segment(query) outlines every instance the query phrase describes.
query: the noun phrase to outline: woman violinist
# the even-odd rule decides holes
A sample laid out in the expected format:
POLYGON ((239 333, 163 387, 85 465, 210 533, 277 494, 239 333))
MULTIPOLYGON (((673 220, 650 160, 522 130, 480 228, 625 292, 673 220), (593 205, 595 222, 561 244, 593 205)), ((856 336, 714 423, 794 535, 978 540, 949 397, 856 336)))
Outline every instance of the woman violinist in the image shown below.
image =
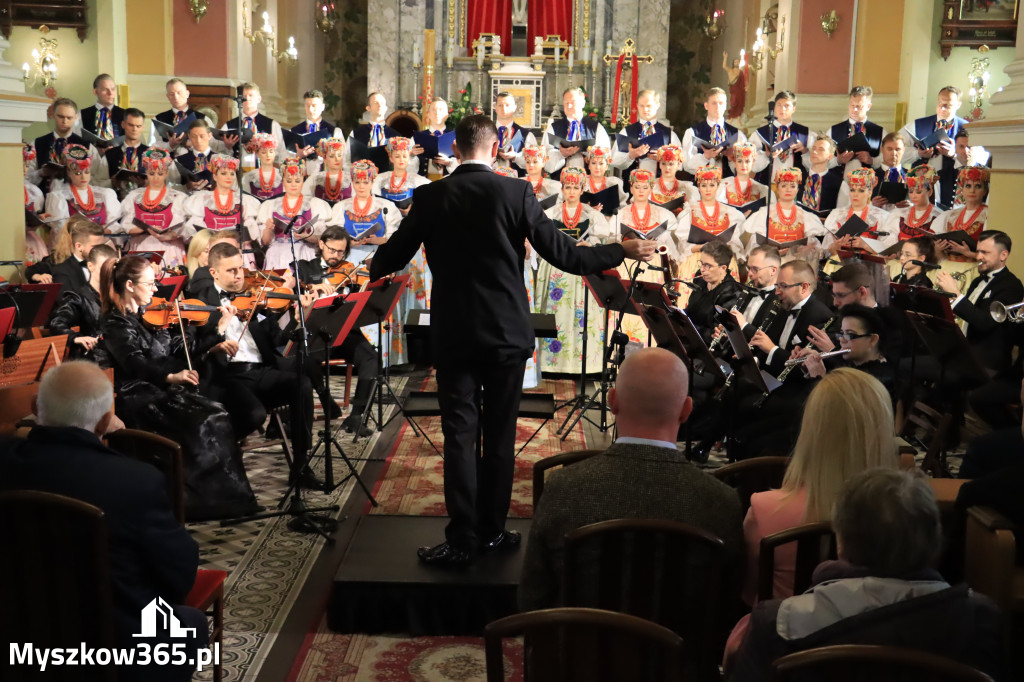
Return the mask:
MULTIPOLYGON (((144 324, 142 313, 151 302, 156 287, 152 268, 146 258, 130 256, 117 261, 109 260, 102 266, 101 289, 103 301, 102 336, 115 372, 116 412, 127 426, 157 433, 178 442, 182 449, 185 480, 185 517, 190 521, 239 516, 257 511, 256 501, 249 484, 228 414, 223 407, 198 392, 200 374, 189 363, 207 349, 196 347, 193 334, 182 327, 153 329, 144 324)), ((226 328, 231 315, 221 315, 221 325, 226 328)))
POLYGON ((323 200, 303 195, 304 176, 303 172, 304 162, 298 159, 287 159, 281 166, 284 195, 262 202, 256 222, 260 232, 249 235, 254 240, 259 240, 266 249, 264 268, 273 269, 288 267, 292 261, 289 235, 283 230, 295 218, 293 231, 296 255, 299 260, 311 259, 315 254, 315 245, 331 214, 331 207, 323 200))
POLYGON ((106 350, 100 339, 101 335, 100 330, 102 310, 102 302, 100 292, 101 268, 106 261, 117 258, 117 253, 113 247, 102 243, 91 249, 85 261, 90 275, 88 283, 82 287, 62 291, 61 299, 51 312, 47 326, 52 333, 58 335, 69 335, 69 356, 73 359, 86 359, 91 360, 102 366, 110 366, 106 350))
POLYGON ((131 235, 127 247, 127 251, 153 251, 162 252, 162 264, 167 267, 174 267, 186 263, 185 243, 194 235, 195 229, 186 219, 184 204, 187 197, 185 193, 168 187, 167 180, 172 158, 168 152, 158 149, 149 149, 141 156, 140 165, 147 178, 147 184, 128 193, 121 205, 123 216, 117 231, 131 235))

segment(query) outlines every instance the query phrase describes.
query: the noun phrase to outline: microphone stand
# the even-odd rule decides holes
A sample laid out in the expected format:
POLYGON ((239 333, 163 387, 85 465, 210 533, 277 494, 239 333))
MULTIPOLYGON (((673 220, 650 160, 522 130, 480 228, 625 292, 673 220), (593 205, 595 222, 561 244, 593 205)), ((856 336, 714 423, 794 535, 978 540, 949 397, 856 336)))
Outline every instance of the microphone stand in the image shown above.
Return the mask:
POLYGON ((768 175, 766 185, 768 190, 766 194, 765 238, 768 239, 770 232, 770 208, 772 201, 772 184, 775 159, 774 154, 774 145, 776 141, 777 132, 775 124, 776 118, 774 111, 774 101, 769 102, 768 115, 764 118, 767 120, 770 134, 770 145, 768 151, 768 175))
MULTIPOLYGON (((320 507, 307 507, 301 496, 300 477, 308 462, 309 450, 302 452, 294 452, 293 457, 290 485, 276 511, 266 512, 241 518, 222 521, 221 526, 231 525, 247 521, 285 516, 292 516, 287 526, 294 531, 304 533, 316 533, 323 537, 327 543, 333 544, 335 539, 328 534, 336 529, 337 521, 329 516, 315 514, 319 512, 333 512, 339 509, 339 505, 331 505, 320 507)), ((302 379, 308 359, 308 332, 299 302, 300 308, 298 318, 300 337, 297 344, 298 354, 295 370, 296 378, 296 392, 293 404, 288 408, 296 412, 300 418, 292 421, 301 423, 301 428, 305 428, 306 415, 302 414, 302 379)), ((300 214, 292 218, 286 230, 289 240, 293 266, 298 273, 298 261, 295 248, 294 225, 300 214)), ((325 460, 325 466, 331 467, 329 453, 325 460)))

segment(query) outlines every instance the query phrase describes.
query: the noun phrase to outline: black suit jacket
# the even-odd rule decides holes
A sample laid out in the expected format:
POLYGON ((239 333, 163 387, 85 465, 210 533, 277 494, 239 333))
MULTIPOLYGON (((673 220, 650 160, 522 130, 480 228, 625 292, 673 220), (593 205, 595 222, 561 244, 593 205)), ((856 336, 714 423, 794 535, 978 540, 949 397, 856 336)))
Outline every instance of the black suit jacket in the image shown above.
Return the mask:
MULTIPOLYGON (((273 366, 276 358, 281 356, 276 347, 285 343, 289 329, 282 331, 277 324, 278 317, 273 314, 267 314, 262 321, 254 318, 248 327, 264 364, 273 366)), ((207 349, 226 339, 216 331, 221 315, 220 311, 211 313, 209 320, 199 331, 198 344, 203 348, 207 349)), ((209 305, 220 306, 222 301, 216 288, 212 283, 194 296, 209 305)), ((209 353, 208 358, 214 367, 223 368, 228 364, 228 357, 223 353, 209 353)))
MULTIPOLYGON (((97 107, 95 105, 81 109, 81 120, 83 129, 87 130, 92 133, 98 135, 96 127, 96 121, 97 107)), ((112 133, 115 138, 123 134, 123 129, 122 125, 124 117, 125 109, 115 105, 110 108, 110 114, 112 133)))
POLYGON ((740 286, 728 273, 725 279, 713 290, 708 290, 702 279, 688 301, 686 312, 693 322, 706 343, 710 343, 712 333, 718 323, 715 317, 717 306, 727 310, 738 304, 742 294, 740 286))
POLYGON ((88 278, 86 274, 86 270, 83 263, 78 261, 76 257, 72 255, 62 262, 51 267, 51 271, 54 283, 60 283, 63 287, 62 291, 76 291, 80 288, 88 285, 88 278))
POLYGON ((755 355, 759 357, 761 366, 770 374, 776 377, 782 369, 794 346, 799 345, 806 345, 808 339, 807 328, 812 325, 819 328, 834 316, 833 312, 812 294, 798 312, 791 336, 787 339, 781 338, 788 316, 788 311, 781 310, 767 329, 766 333, 780 348, 772 355, 771 362, 768 362, 768 355, 759 350, 755 350, 755 355), (783 341, 787 342, 785 348, 781 348, 783 341))
POLYGON ((1006 305, 1020 303, 1024 298, 1024 286, 1016 275, 1005 268, 994 275, 976 304, 970 302, 969 297, 980 284, 980 276, 972 282, 964 298, 953 307, 954 312, 968 324, 966 337, 971 346, 975 349, 978 358, 985 367, 998 373, 1010 368, 1012 351, 1014 344, 1014 329, 1010 322, 996 323, 990 313, 991 302, 999 301, 1006 305))
POLYGON ((444 180, 416 188, 412 209, 390 240, 378 248, 371 265, 371 280, 402 269, 423 244, 433 279, 430 330, 437 362, 509 362, 525 359, 534 349, 535 339, 523 276, 525 245, 527 239, 540 256, 559 269, 574 274, 592 273, 620 264, 625 253, 619 244, 582 248, 556 228, 544 214, 529 182, 497 175, 489 166, 466 162, 444 180))
MULTIPOLYGON (((152 466, 120 455, 106 448, 97 436, 79 428, 37 426, 23 439, 16 439, 0 445, 0 490, 40 490, 79 499, 102 509, 107 517, 110 542, 110 563, 119 636, 126 639, 139 630, 141 609, 158 596, 171 604, 181 604, 193 585, 198 565, 198 544, 173 516, 163 476, 152 466)), ((205 617, 193 610, 176 607, 175 612, 184 620, 183 625, 195 627, 198 614, 200 633, 206 632, 205 617)), ((7 560, 18 560, 16 554, 7 560)))

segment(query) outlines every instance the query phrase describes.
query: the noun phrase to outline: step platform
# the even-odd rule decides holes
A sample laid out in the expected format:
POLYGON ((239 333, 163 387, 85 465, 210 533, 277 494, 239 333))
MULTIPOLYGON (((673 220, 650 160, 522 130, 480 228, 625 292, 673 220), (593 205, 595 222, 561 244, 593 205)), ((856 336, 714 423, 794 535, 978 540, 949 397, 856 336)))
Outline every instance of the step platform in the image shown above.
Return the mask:
POLYGON ((428 566, 420 562, 416 554, 417 547, 442 542, 448 517, 390 516, 363 515, 333 582, 327 610, 327 624, 334 632, 370 634, 401 633, 416 636, 481 636, 485 624, 517 612, 517 590, 530 524, 530 519, 508 519, 507 528, 523 533, 523 541, 518 549, 481 555, 475 563, 463 569, 446 569, 428 566))

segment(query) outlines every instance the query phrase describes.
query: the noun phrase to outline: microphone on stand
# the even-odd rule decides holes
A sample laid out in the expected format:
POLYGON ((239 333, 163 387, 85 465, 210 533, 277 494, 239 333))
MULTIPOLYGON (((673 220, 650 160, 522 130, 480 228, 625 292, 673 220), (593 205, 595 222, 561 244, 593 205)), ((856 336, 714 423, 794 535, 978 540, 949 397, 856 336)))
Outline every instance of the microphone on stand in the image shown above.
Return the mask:
POLYGON ((929 263, 919 260, 914 259, 909 261, 909 263, 920 267, 926 270, 941 269, 941 266, 939 264, 929 263))

